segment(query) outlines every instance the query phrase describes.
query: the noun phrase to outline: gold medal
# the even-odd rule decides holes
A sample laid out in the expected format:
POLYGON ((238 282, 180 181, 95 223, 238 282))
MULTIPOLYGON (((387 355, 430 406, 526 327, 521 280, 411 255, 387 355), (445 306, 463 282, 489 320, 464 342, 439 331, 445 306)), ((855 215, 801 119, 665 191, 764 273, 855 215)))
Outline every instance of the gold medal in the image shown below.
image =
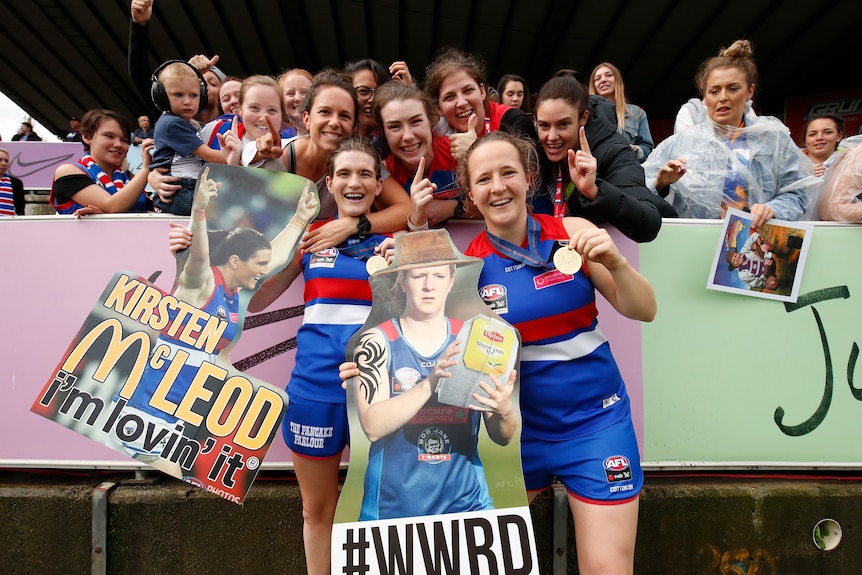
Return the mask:
POLYGON ((582 267, 582 258, 580 254, 574 250, 570 249, 566 246, 563 246, 554 253, 553 261, 557 270, 567 275, 573 275, 582 267))
POLYGON ((374 273, 389 266, 385 258, 379 255, 372 255, 366 262, 366 269, 369 276, 373 275, 374 273))

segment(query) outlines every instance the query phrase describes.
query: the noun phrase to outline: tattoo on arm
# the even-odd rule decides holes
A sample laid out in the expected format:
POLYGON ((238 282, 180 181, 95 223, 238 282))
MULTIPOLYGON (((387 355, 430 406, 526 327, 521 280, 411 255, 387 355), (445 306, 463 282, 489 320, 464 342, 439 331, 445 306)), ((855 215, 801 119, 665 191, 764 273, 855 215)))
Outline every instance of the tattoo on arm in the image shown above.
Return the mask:
POLYGON ((375 394, 383 383, 383 373, 385 366, 385 349, 379 336, 375 337, 373 333, 366 333, 361 338, 355 350, 354 359, 360 372, 358 376, 359 380, 359 388, 362 393, 367 404, 371 404, 375 394))

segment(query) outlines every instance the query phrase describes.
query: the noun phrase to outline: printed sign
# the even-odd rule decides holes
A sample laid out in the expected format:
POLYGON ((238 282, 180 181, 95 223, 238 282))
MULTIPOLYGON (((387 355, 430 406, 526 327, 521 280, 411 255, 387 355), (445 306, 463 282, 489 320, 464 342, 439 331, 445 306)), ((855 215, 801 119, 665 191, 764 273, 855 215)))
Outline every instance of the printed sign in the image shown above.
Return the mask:
POLYGON ((237 503, 241 503, 279 426, 286 399, 282 391, 251 378, 217 360, 214 352, 229 325, 237 320, 220 314, 211 315, 157 289, 142 278, 118 272, 90 314, 52 378, 33 406, 33 411, 120 452, 237 503))
POLYGON ((240 336, 249 298, 268 275, 283 268, 289 261, 306 226, 317 213, 318 203, 315 185, 304 178, 269 171, 212 165, 204 167, 199 176, 189 229, 192 233, 191 246, 177 255, 178 276, 170 294, 129 272, 116 273, 30 409, 116 451, 240 504, 280 426, 287 398, 282 390, 241 373, 231 365, 228 354, 240 336))
POLYGON ((25 189, 51 189, 53 182, 54 172, 59 165, 66 163, 73 163, 84 154, 83 144, 79 143, 43 142, 3 142, 0 146, 8 150, 10 155, 9 173, 22 180, 25 189))

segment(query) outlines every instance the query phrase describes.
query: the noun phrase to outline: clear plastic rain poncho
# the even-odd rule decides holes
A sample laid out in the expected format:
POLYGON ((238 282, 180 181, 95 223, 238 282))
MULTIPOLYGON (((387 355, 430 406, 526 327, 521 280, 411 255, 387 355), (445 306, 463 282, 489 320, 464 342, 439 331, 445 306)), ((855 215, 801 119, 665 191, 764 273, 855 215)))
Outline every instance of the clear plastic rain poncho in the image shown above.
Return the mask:
POLYGON ((749 207, 755 204, 767 204, 775 213, 775 218, 791 221, 800 219, 808 208, 809 200, 816 201, 823 179, 814 176, 813 165, 792 140, 786 126, 775 118, 760 116, 743 129, 717 125, 708 120, 668 138, 659 144, 643 165, 647 186, 655 193, 655 182, 659 171, 668 161, 682 157, 686 159, 686 172, 679 181, 671 185, 667 200, 676 208, 680 217, 710 219, 722 217, 722 204, 740 207, 734 200, 749 207))
POLYGON ((827 172, 823 189, 822 197, 819 204, 819 217, 824 220, 831 220, 848 223, 862 223, 862 135, 843 139, 838 149, 844 148, 827 172))

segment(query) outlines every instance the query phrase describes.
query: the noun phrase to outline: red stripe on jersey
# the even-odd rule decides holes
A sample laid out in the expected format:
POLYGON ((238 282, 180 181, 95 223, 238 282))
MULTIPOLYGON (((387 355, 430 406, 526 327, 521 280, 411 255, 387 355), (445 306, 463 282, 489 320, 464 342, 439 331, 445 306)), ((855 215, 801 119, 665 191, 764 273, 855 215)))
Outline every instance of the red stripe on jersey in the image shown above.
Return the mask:
MULTIPOLYGON (((231 290, 227 285, 224 277, 220 269, 216 266, 210 266, 213 274, 215 285, 224 287, 224 292, 226 297, 232 297, 237 293, 236 289, 231 290)), ((215 288, 210 294, 205 302, 200 309, 204 308, 210 304, 215 293, 215 288)))
POLYGON ((565 313, 519 323, 515 325, 521 335, 523 344, 558 337, 570 333, 576 330, 590 327, 597 313, 595 301, 582 307, 565 313))
POLYGON ((470 256, 477 257, 482 259, 490 255, 497 253, 491 246, 489 242, 485 231, 483 231, 471 241, 468 247, 464 252, 465 255, 470 256))
POLYGON ((392 320, 389 320, 378 326, 378 327, 384 334, 389 341, 393 341, 399 338, 400 335, 392 320))
MULTIPOLYGON (((438 170, 447 171, 454 171, 457 167, 457 163, 451 153, 451 142, 447 137, 435 135, 432 138, 432 149, 434 153, 430 168, 426 167, 428 178, 434 172, 438 170)), ((403 186, 415 176, 416 170, 407 168, 394 155, 390 154, 385 161, 387 167, 394 178, 403 186)))
POLYGON ((308 302, 318 298, 341 299, 361 301, 372 301, 372 291, 369 282, 367 280, 356 280, 325 278, 309 280, 305 285, 305 301, 308 302))

